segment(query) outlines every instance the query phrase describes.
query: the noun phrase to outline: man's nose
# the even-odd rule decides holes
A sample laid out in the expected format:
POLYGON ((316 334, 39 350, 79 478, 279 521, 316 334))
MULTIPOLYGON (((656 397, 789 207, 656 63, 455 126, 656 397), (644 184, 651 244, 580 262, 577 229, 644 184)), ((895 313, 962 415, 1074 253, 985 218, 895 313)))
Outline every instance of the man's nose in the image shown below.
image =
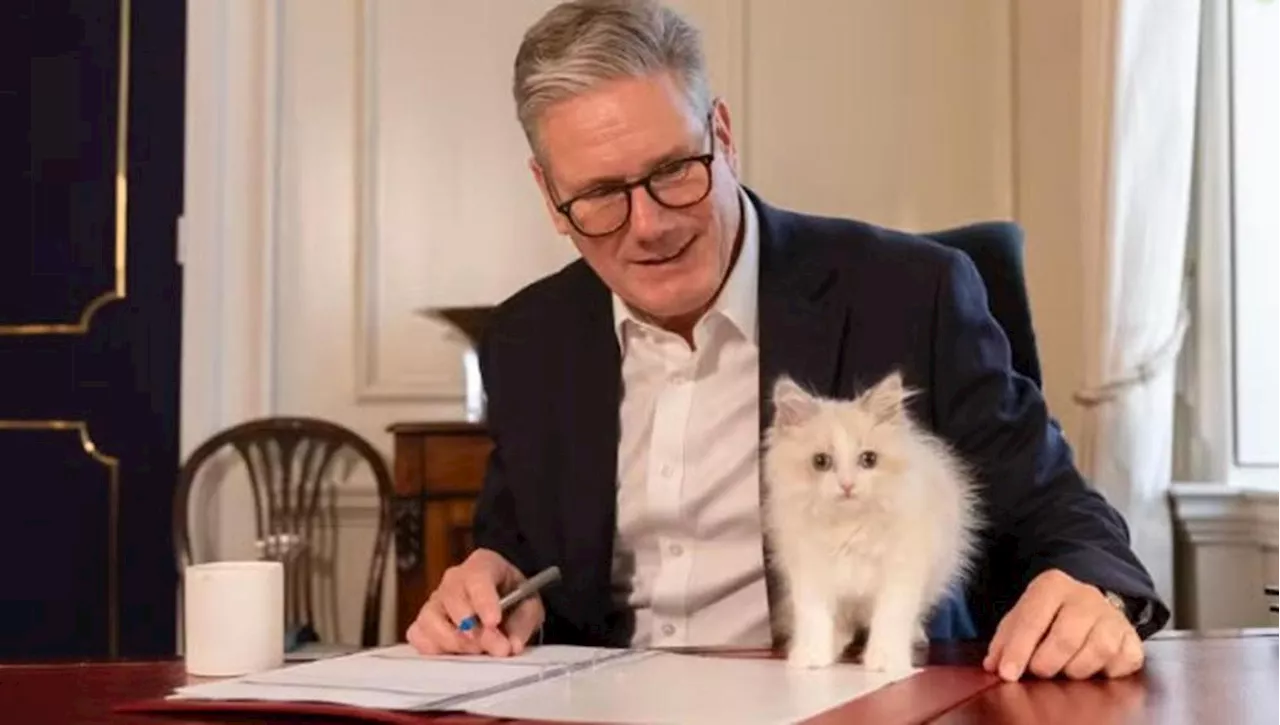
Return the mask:
POLYGON ((650 239, 660 236, 665 230, 665 224, 664 217, 666 209, 657 202, 643 185, 639 185, 630 190, 631 198, 631 205, 630 226, 633 233, 641 239, 650 239))

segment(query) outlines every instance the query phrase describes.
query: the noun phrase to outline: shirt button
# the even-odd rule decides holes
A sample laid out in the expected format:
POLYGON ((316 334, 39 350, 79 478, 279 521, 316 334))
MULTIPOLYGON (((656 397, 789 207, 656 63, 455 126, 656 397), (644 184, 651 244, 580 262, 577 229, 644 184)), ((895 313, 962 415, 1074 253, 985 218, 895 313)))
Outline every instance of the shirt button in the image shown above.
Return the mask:
POLYGON ((674 467, 670 464, 663 464, 660 469, 660 472, 663 477, 669 478, 673 475, 674 471, 674 467))
POLYGON ((683 551, 683 547, 678 543, 672 543, 668 548, 669 553, 673 556, 678 556, 682 555, 683 551))
POLYGON ((662 626, 661 630, 664 635, 669 637, 674 635, 676 631, 675 625, 667 623, 662 626))

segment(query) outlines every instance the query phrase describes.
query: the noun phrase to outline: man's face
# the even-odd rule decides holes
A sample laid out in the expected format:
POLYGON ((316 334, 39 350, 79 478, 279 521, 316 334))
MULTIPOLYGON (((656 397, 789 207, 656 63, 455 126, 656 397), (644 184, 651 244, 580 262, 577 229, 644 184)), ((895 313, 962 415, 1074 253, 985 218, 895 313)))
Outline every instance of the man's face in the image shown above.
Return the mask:
POLYGON ((553 105, 541 116, 539 130, 541 157, 530 162, 558 231, 571 237, 583 258, 612 290, 635 309, 670 327, 690 327, 713 301, 728 272, 735 250, 740 216, 736 152, 731 139, 727 107, 717 101, 711 119, 692 110, 672 78, 661 76, 614 81, 588 93, 553 105), (621 185, 657 173, 652 184, 668 202, 697 198, 707 166, 696 163, 672 167, 672 162, 712 152, 713 134, 715 146, 710 169, 710 191, 701 200, 679 209, 661 204, 641 185, 630 188, 630 215, 621 227, 600 237, 585 234, 554 207, 576 198, 575 209, 588 212, 577 219, 622 219, 627 199, 616 191, 621 185))

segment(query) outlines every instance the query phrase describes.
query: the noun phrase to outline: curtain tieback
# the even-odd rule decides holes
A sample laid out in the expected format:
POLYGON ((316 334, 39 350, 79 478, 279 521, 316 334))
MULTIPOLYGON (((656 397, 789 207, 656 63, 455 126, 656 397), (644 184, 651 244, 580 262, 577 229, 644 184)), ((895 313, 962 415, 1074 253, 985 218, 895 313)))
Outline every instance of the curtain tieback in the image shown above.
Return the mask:
POLYGON ((1091 408, 1112 402, 1126 391, 1146 384, 1166 368, 1174 364, 1179 354, 1188 324, 1188 314, 1184 307, 1179 311, 1174 330, 1168 339, 1147 358, 1137 365, 1131 373, 1114 379, 1105 381, 1097 386, 1082 388, 1072 394, 1073 401, 1082 407, 1091 408))

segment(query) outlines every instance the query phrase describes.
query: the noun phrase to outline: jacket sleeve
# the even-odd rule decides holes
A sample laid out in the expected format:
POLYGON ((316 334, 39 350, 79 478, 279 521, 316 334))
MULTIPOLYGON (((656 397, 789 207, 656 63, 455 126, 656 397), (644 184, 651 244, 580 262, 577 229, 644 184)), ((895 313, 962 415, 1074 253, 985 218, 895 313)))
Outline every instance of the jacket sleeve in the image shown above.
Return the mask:
MULTIPOLYGON (((481 490, 476 501, 472 531, 474 546, 497 552, 528 576, 532 574, 531 552, 520 530, 512 488, 512 476, 517 474, 508 470, 504 445, 508 426, 512 425, 510 407, 503 384, 504 377, 514 371, 503 371, 501 356, 494 354, 499 346, 493 341, 500 338, 500 331, 485 335, 479 346, 478 352, 479 364, 486 397, 486 427, 493 446, 489 456, 481 490)), ((497 320, 490 330, 498 330, 497 320)))
POLYGON ((1131 619, 1144 639, 1164 626, 1170 614, 1155 592, 1150 576, 1131 549, 1128 528, 1121 515, 1082 476, 1073 463, 1071 450, 1035 383, 1013 371, 1008 340, 988 310, 985 287, 972 262, 961 253, 947 250, 947 260, 936 291, 932 368, 934 417, 940 432, 976 470, 987 527, 983 537, 988 558, 979 575, 983 601, 971 602, 989 622, 999 621, 1034 577, 1051 567, 1131 601, 1131 619))

